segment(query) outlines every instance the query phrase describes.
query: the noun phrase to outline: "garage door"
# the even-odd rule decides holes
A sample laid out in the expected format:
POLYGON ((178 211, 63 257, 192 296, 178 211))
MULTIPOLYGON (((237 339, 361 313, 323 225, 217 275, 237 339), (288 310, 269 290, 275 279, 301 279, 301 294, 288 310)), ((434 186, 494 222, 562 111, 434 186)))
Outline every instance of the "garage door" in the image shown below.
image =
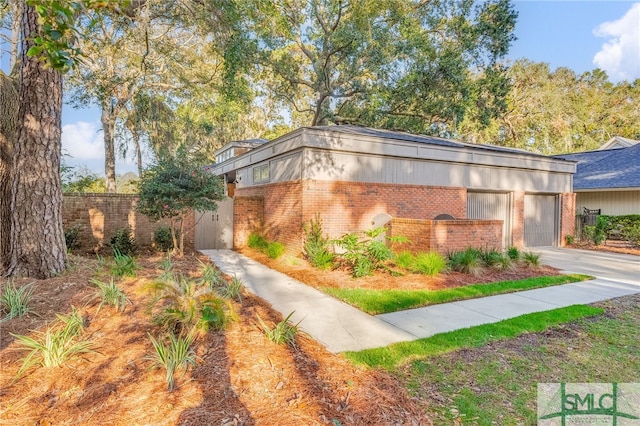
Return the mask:
POLYGON ((555 195, 538 195, 526 194, 524 201, 524 243, 526 247, 556 246, 558 239, 558 197, 555 195))
POLYGON ((467 192, 467 218, 472 219, 503 220, 503 248, 511 247, 511 212, 510 193, 481 192, 467 192))

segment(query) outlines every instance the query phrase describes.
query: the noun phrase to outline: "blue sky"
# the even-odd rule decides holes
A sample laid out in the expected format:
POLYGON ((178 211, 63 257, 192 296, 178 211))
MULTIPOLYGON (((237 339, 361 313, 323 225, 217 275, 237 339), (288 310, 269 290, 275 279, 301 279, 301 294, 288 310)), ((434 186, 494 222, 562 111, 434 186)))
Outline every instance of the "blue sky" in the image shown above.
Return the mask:
MULTIPOLYGON (((568 67, 579 73, 592 70, 597 67, 605 69, 613 81, 640 79, 640 1, 515 1, 514 5, 519 14, 515 32, 518 39, 514 43, 509 55, 510 61, 525 57, 534 61, 549 63, 552 68, 568 67)), ((66 106, 63 111, 63 149, 73 157, 65 160, 70 165, 87 167, 98 174, 103 174, 104 153, 100 128, 100 112, 98 108, 78 110, 66 106)), ((117 174, 135 171, 133 160, 117 162, 117 174)), ((3 54, 0 64, 4 70, 9 59, 3 54)))

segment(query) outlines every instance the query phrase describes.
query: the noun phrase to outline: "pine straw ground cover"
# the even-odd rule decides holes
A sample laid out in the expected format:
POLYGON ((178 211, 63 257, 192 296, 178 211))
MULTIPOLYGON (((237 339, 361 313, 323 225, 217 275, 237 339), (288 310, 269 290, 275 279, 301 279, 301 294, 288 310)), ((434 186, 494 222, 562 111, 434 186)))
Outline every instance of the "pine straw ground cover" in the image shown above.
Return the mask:
MULTIPOLYGON (((303 335, 297 335, 297 349, 277 345, 267 340, 257 322, 257 314, 270 324, 283 318, 260 299, 245 293, 241 305, 235 305, 237 319, 223 332, 212 332, 196 341, 197 366, 184 376, 178 375, 174 392, 168 393, 162 370, 150 369, 152 348, 147 333, 156 334, 160 331, 152 324, 144 308, 150 296, 144 289, 145 284, 160 274, 161 256, 143 256, 139 261, 142 267, 137 277, 121 280, 119 284, 132 302, 124 312, 116 312, 113 307, 105 306, 97 313, 98 300, 90 301, 96 289, 88 283, 98 267, 94 259, 71 256, 71 271, 58 277, 34 282, 33 314, 0 323, 0 424, 23 425, 168 425, 331 424, 429 424, 423 404, 410 397, 397 379, 385 372, 353 366, 341 356, 329 353, 318 343, 303 335), (12 384, 25 352, 16 351, 17 344, 11 334, 30 334, 32 330, 42 330, 55 319, 55 313, 70 313, 72 305, 78 307, 88 324, 84 336, 94 342, 96 352, 86 354, 58 368, 36 368, 12 384)), ((195 274, 200 265, 195 255, 174 261, 174 271, 195 274)), ((14 281, 18 286, 33 282, 27 278, 14 281)))
POLYGON ((277 259, 273 259, 251 248, 243 248, 240 253, 315 288, 321 289, 325 287, 336 288, 361 288, 381 290, 389 289, 412 290, 419 289, 436 290, 460 287, 465 285, 519 280, 533 277, 559 275, 560 273, 557 269, 543 265, 536 268, 517 267, 510 270, 500 270, 493 268, 485 268, 482 273, 477 276, 451 271, 434 276, 407 273, 401 276, 393 276, 387 272, 377 271, 373 275, 353 279, 350 272, 345 269, 323 270, 315 268, 305 260, 300 258, 284 255, 277 259))

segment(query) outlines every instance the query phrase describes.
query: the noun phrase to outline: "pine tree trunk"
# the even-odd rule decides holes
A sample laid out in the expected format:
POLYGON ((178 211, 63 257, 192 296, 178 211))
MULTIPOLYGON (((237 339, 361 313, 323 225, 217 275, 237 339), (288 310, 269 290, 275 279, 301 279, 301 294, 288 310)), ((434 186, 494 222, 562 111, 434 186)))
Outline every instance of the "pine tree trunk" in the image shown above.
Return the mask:
POLYGON ((114 139, 115 133, 115 117, 110 99, 104 99, 102 102, 102 110, 101 119, 104 135, 105 157, 105 175, 106 193, 116 193, 115 152, 115 143, 114 139))
POLYGON ((10 251, 11 208, 10 200, 11 198, 11 181, 13 166, 13 147, 18 115, 18 90, 15 79, 7 76, 0 71, 0 275, 3 275, 9 265, 11 252, 10 251))
POLYGON ((38 16, 34 8, 23 3, 22 25, 21 70, 19 93, 18 125, 14 148, 14 166, 11 196, 11 259, 7 274, 45 278, 61 272, 65 269, 66 249, 62 221, 62 197, 60 177, 62 89, 62 78, 60 73, 45 65, 36 57, 29 57, 25 54, 33 44, 33 39, 39 35, 38 16))

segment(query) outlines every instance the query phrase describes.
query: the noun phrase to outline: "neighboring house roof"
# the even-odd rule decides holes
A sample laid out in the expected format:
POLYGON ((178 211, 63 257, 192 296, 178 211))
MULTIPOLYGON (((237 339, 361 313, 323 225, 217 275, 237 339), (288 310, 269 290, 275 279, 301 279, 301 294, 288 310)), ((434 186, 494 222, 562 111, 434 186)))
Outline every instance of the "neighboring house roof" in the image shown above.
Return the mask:
POLYGON ((577 170, 574 176, 574 190, 640 188, 640 144, 635 144, 625 148, 609 149, 554 156, 558 158, 568 160, 577 161, 577 170))
POLYGON ((615 136, 600 147, 598 150, 606 150, 620 148, 624 148, 632 146, 640 143, 640 141, 622 137, 620 136, 615 136))

